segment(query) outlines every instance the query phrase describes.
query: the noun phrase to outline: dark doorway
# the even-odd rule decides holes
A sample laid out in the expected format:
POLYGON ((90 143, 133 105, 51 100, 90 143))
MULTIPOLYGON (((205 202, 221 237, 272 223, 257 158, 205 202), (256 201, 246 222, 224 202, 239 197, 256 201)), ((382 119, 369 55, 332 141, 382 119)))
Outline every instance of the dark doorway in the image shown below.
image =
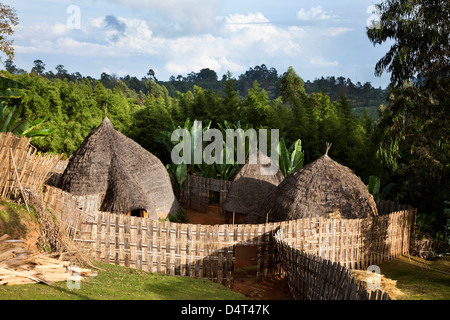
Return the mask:
POLYGON ((142 209, 135 209, 137 210, 133 210, 127 215, 132 216, 139 217, 148 218, 148 212, 146 210, 142 209))
POLYGON ((220 204, 220 192, 210 190, 209 193, 209 204, 213 204, 218 205, 220 204))

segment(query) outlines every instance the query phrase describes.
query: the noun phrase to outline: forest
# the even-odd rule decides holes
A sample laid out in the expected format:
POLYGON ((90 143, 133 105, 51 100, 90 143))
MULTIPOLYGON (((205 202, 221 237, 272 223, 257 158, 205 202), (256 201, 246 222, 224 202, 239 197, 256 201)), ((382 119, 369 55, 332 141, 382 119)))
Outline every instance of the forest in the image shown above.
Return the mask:
POLYGON ((183 126, 186 119, 199 120, 215 128, 224 123, 235 124, 239 123, 242 127, 278 129, 288 146, 300 138, 307 163, 322 155, 326 141, 333 144, 333 155, 339 161, 351 167, 362 177, 379 174, 376 164, 361 160, 371 154, 367 159, 374 158, 373 142, 375 121, 365 112, 361 117, 353 113, 350 101, 344 93, 339 93, 336 99, 331 99, 323 90, 310 94, 306 92, 304 80, 290 67, 279 79, 276 89, 280 94, 275 98, 270 98, 268 91, 255 79, 245 95, 241 94, 238 81, 229 74, 220 82, 221 89, 206 89, 192 82, 193 89, 185 92, 178 91, 171 95, 165 84, 158 81, 153 77, 145 78, 145 89, 137 91, 130 88, 123 79, 116 79, 113 84, 110 78, 104 75, 98 80, 87 77, 72 78, 76 75, 63 76, 63 72, 42 74, 36 67, 30 72, 3 73, 24 86, 21 99, 11 99, 11 107, 16 106, 23 118, 35 115, 46 119, 41 128, 56 128, 50 138, 36 139, 35 144, 44 152, 64 153, 67 158, 76 151, 88 133, 100 123, 105 114, 105 110, 117 129, 133 139, 156 155, 166 164, 170 159, 166 147, 158 141, 161 131, 172 131, 174 127, 183 126))
MULTIPOLYGON (((362 84, 343 77, 323 77, 305 81, 291 66, 281 74, 275 69, 262 65, 251 68, 236 78, 229 72, 220 78, 214 70, 207 69, 170 77, 169 81, 159 81, 151 68, 142 80, 132 76, 120 77, 103 73, 99 79, 68 72, 63 65, 58 65, 54 71, 46 71, 43 60, 35 60, 33 69, 28 72, 14 65, 13 59, 6 61, 2 76, 20 84, 18 95, 3 97, 2 120, 14 109, 16 118, 43 120, 35 123, 37 130, 53 130, 49 135, 33 138, 33 144, 43 152, 62 153, 68 158, 75 152, 89 133, 100 124, 106 113, 116 129, 123 133, 157 156, 165 164, 170 164, 170 153, 165 143, 166 133, 198 120, 213 128, 230 128, 279 129, 280 137, 290 151, 300 140, 304 166, 324 154, 327 142, 333 144, 329 154, 334 160, 350 168, 368 185, 375 179, 378 183, 376 195, 415 206, 419 211, 418 224, 433 234, 437 241, 445 241, 450 226, 449 179, 449 164, 448 51, 442 50, 448 43, 448 18, 439 16, 446 10, 437 10, 432 4, 423 6, 424 14, 433 15, 442 25, 435 26, 432 18, 426 27, 412 22, 405 26, 396 18, 400 9, 411 15, 419 14, 399 5, 382 7, 382 17, 390 27, 380 30, 371 29, 367 31, 368 38, 375 45, 394 37, 395 44, 374 68, 378 75, 389 70, 392 82, 387 89, 374 88, 368 83, 362 84), (381 191, 389 186, 389 194, 381 191), (423 33, 420 39, 415 36, 423 33)), ((231 177, 219 174, 218 178, 231 179, 231 177)))

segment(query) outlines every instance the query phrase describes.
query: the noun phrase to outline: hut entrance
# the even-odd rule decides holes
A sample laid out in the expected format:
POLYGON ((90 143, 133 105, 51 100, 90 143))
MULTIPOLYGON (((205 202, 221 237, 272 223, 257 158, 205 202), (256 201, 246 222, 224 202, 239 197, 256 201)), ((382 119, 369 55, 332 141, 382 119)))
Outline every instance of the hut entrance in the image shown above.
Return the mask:
POLYGON ((241 268, 249 270, 254 270, 255 278, 256 276, 257 267, 258 261, 258 245, 246 245, 238 244, 235 248, 235 255, 234 270, 241 269, 241 268))
POLYGON ((209 193, 209 204, 219 205, 220 203, 220 192, 210 190, 209 193))
POLYGON ((127 213, 128 216, 133 216, 137 217, 148 218, 148 212, 144 209, 135 209, 137 210, 133 210, 127 213))

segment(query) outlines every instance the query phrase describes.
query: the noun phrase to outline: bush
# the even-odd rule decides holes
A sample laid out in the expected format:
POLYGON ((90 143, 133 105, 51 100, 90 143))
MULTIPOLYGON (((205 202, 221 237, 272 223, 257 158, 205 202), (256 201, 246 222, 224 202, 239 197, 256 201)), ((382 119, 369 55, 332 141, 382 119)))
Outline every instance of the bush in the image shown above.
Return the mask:
POLYGON ((187 222, 187 216, 186 212, 184 208, 180 207, 178 210, 176 216, 170 215, 169 214, 168 221, 173 222, 183 223, 187 222))

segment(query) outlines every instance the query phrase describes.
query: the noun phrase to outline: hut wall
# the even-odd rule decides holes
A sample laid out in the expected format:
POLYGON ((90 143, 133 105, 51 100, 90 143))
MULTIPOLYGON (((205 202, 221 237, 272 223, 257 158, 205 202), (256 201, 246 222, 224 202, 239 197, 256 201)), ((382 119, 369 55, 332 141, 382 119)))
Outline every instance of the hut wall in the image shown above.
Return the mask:
POLYGON ((396 202, 389 200, 376 200, 376 204, 378 213, 380 215, 391 214, 389 213, 405 210, 410 210, 415 209, 411 206, 406 204, 400 204, 396 202))
POLYGON ((78 208, 86 212, 91 213, 95 213, 99 211, 101 204, 104 195, 98 194, 94 195, 78 196, 73 196, 78 208))
POLYGON ((210 178, 206 178, 192 175, 188 175, 184 185, 183 198, 183 204, 187 207, 195 210, 201 212, 207 212, 208 208, 210 191, 219 192, 219 200, 220 212, 224 214, 222 207, 223 202, 226 198, 229 187, 230 188, 232 181, 221 180, 210 178))

